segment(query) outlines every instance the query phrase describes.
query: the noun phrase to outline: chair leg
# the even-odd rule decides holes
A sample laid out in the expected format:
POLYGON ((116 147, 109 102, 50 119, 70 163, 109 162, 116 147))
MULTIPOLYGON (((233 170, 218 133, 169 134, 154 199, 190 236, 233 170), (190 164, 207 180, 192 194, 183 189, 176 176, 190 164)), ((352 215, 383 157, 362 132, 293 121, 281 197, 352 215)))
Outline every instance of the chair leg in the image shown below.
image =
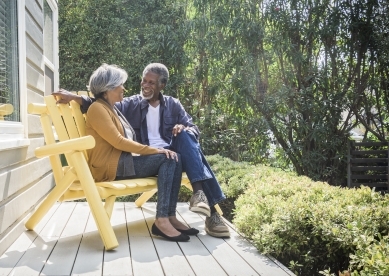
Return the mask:
POLYGON ((223 214, 223 212, 218 204, 217 204, 214 206, 217 212, 222 216, 223 214))
POLYGON ((99 194, 93 178, 91 174, 87 163, 84 156, 82 152, 76 152, 70 155, 72 161, 77 172, 78 177, 85 194, 86 199, 89 205, 97 227, 104 244, 106 250, 112 250, 118 246, 118 242, 116 236, 114 232, 107 213, 103 205, 99 194))
POLYGON ((138 207, 140 207, 149 199, 157 192, 157 189, 152 189, 152 190, 145 192, 140 196, 139 197, 135 202, 135 205, 138 207))
POLYGON ((193 188, 190 182, 186 182, 181 184, 183 185, 188 189, 191 191, 193 191, 193 188))
POLYGON ((114 205, 116 198, 116 196, 111 196, 107 198, 106 197, 104 207, 107 213, 109 218, 111 218, 113 210, 114 205))
POLYGON ((69 170, 64 176, 62 180, 51 190, 46 198, 45 198, 37 209, 27 221, 24 226, 29 230, 32 230, 40 221, 44 216, 50 209, 58 200, 62 195, 76 179, 77 177, 73 170, 69 170))

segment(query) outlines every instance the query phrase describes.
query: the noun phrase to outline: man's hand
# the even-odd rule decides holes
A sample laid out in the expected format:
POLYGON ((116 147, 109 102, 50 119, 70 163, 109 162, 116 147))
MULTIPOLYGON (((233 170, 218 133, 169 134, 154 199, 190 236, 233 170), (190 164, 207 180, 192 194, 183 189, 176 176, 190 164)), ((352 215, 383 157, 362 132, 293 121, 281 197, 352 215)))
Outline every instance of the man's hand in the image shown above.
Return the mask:
POLYGON ((178 134, 182 131, 189 128, 190 127, 185 127, 185 126, 181 124, 177 124, 173 127, 172 132, 173 136, 177 136, 177 134, 178 134))
POLYGON ((61 90, 52 93, 56 98, 57 99, 57 103, 67 104, 68 103, 72 100, 76 101, 78 104, 82 105, 82 97, 78 95, 72 93, 64 89, 59 89, 61 90))

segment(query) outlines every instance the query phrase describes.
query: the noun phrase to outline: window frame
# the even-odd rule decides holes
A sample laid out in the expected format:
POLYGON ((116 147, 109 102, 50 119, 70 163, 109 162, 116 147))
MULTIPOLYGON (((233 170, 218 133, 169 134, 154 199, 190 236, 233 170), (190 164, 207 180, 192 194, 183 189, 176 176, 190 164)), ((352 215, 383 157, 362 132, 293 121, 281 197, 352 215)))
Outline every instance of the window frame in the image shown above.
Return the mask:
POLYGON ((26 102, 26 81, 25 66, 26 62, 25 43, 25 0, 17 0, 17 23, 18 29, 17 33, 18 39, 18 59, 19 87, 19 92, 20 122, 8 121, 0 121, 0 150, 4 150, 21 147, 29 145, 28 135, 28 131, 27 127, 25 127, 27 120, 26 112, 22 112, 27 109, 26 102))

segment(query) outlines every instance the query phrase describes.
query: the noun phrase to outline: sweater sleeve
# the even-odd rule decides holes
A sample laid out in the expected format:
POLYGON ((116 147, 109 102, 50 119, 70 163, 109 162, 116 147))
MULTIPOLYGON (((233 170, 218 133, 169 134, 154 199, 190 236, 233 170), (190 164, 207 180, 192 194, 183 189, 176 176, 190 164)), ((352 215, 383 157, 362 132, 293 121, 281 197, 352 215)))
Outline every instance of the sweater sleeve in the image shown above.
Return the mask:
POLYGON ((90 127, 92 136, 93 131, 99 136, 106 141, 115 148, 122 151, 134 153, 143 155, 158 154, 158 149, 145 145, 139 143, 129 139, 125 138, 120 132, 115 124, 115 119, 114 115, 109 112, 103 105, 98 103, 93 103, 89 108, 87 112, 86 121, 87 131, 90 127))

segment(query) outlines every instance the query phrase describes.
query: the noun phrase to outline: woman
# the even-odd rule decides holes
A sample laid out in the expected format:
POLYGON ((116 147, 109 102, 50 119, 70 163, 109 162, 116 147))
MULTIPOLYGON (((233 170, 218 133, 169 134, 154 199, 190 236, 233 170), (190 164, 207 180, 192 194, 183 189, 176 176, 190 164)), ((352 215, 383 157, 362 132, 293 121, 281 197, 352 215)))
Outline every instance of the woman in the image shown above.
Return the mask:
POLYGON ((176 218, 176 208, 182 173, 180 157, 173 151, 161 148, 155 148, 135 142, 136 138, 133 129, 114 104, 123 100, 124 89, 123 85, 127 79, 127 73, 122 69, 114 65, 103 64, 90 76, 89 88, 96 100, 89 108, 86 117, 86 134, 94 137, 97 145, 88 151, 89 158, 88 162, 93 176, 96 181, 109 181, 122 179, 139 178, 158 175, 158 197, 156 219, 152 227, 152 233, 172 241, 189 241, 189 235, 196 235, 199 231, 193 228, 188 228, 176 218))

